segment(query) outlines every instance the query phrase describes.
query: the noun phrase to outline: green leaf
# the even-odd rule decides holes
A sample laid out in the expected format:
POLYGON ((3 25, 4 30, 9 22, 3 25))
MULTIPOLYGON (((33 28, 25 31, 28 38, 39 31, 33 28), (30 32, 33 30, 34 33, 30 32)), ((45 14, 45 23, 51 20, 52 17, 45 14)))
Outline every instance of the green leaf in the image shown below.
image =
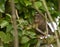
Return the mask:
POLYGON ((36 47, 40 47, 40 42, 41 44, 40 40, 41 42, 40 38, 37 42, 37 43, 36 47))
POLYGON ((42 5, 42 3, 38 1, 36 2, 34 3, 36 4, 34 4, 36 8, 40 8, 42 5))
POLYGON ((0 47, 4 47, 2 46, 0 46, 0 47))
POLYGON ((6 17, 7 15, 10 19, 11 17, 11 15, 10 14, 6 14, 6 17))
POLYGON ((21 19, 19 20, 18 21, 20 25, 25 25, 23 26, 28 25, 28 22, 26 20, 21 19))
POLYGON ((0 12, 4 12, 4 8, 5 10, 4 6, 5 0, 0 0, 0 12))
POLYGON ((6 37, 5 33, 1 31, 0 32, 0 37, 3 42, 6 37))
POLYGON ((10 43, 8 42, 12 41, 12 37, 9 33, 5 34, 4 32, 0 31, 0 36, 1 40, 5 43, 10 43))
POLYGON ((4 4, 0 5, 0 12, 2 12, 3 14, 4 10, 4 5, 2 5, 4 4))
POLYGON ((23 47, 29 47, 30 45, 30 43, 25 43, 23 47))
POLYGON ((36 36, 35 32, 31 31, 26 31, 25 34, 32 38, 36 38, 36 36))
POLYGON ((8 32, 12 30, 13 29, 12 25, 9 24, 6 29, 6 32, 8 32))
POLYGON ((24 2, 26 5, 27 6, 32 5, 32 3, 30 1, 26 0, 24 0, 24 2))
POLYGON ((23 36, 21 40, 21 42, 22 44, 26 43, 30 40, 27 36, 23 36))
POLYGON ((35 39, 32 39, 28 42, 33 45, 33 44, 37 45, 36 44, 38 40, 34 38, 35 39))
POLYGON ((21 38, 23 34, 22 32, 24 32, 18 29, 18 34, 21 38))
POLYGON ((14 0, 15 3, 18 3, 18 0, 14 0))
POLYGON ((12 37, 10 33, 7 33, 5 38, 4 39, 4 43, 8 43, 12 41, 12 37))
POLYGON ((4 0, 0 0, 0 3, 4 3, 6 1, 4 0))
POLYGON ((1 27, 2 28, 8 25, 9 23, 7 21, 3 20, 0 25, 1 27))

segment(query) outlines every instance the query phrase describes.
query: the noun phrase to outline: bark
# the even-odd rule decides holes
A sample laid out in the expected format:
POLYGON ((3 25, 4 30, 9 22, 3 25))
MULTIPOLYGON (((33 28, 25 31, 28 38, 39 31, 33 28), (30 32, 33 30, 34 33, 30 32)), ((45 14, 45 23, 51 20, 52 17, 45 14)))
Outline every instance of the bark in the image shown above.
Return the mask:
POLYGON ((14 30, 14 47, 19 47, 18 38, 18 34, 17 25, 16 18, 16 14, 15 7, 14 0, 10 0, 11 4, 10 3, 11 7, 10 5, 11 9, 11 13, 12 17, 12 23, 14 30))

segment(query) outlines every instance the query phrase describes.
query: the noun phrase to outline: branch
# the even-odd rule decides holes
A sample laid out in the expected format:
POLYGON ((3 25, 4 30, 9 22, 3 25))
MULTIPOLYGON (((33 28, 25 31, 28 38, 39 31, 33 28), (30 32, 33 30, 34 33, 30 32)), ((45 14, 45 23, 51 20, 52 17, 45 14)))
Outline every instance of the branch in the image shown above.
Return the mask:
POLYGON ((15 8, 14 0, 10 0, 11 4, 10 3, 11 7, 10 5, 12 12, 11 11, 12 17, 12 23, 14 30, 14 47, 19 47, 18 44, 18 33, 16 20, 16 15, 15 11, 16 13, 15 8))
POLYGON ((45 20, 45 17, 43 13, 35 6, 35 0, 30 0, 32 4, 32 7, 42 16, 45 20))
MULTIPOLYGON (((48 10, 47 5, 45 1, 46 0, 42 0, 42 2, 45 8, 49 18, 52 23, 51 23, 54 30, 54 27, 53 22, 54 22, 51 16, 49 11, 48 10)), ((54 34, 55 33, 57 44, 58 47, 60 47, 60 44, 57 32, 55 30, 54 34)))
POLYGON ((40 29, 36 28, 36 30, 45 36, 47 35, 42 31, 40 29))
POLYGON ((42 2, 45 8, 48 15, 47 15, 51 22, 53 28, 54 30, 54 25, 53 24, 54 20, 53 20, 49 11, 48 10, 45 0, 42 0, 42 2))
POLYGON ((48 35, 48 28, 47 21, 48 21, 46 13, 45 14, 46 23, 46 27, 47 37, 48 35))
POLYGON ((46 34, 41 30, 37 27, 34 27, 37 25, 34 24, 32 25, 27 26, 26 30, 28 30, 32 28, 37 30, 37 31, 45 36, 46 34))

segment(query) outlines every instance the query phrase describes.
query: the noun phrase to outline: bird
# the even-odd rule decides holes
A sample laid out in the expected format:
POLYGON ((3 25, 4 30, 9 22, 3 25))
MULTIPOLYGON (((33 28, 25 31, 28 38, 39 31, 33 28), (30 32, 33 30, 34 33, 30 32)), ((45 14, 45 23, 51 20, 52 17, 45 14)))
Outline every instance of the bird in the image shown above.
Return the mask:
MULTIPOLYGON (((43 16, 42 16, 37 12, 36 12, 34 17, 34 21, 35 25, 38 25, 36 27, 42 31, 44 33, 46 30, 46 23, 47 25, 48 30, 48 34, 54 34, 48 24, 46 22, 46 21, 43 16)), ((40 34, 42 34, 41 32, 40 34)), ((36 31, 37 33, 37 30, 36 31)))

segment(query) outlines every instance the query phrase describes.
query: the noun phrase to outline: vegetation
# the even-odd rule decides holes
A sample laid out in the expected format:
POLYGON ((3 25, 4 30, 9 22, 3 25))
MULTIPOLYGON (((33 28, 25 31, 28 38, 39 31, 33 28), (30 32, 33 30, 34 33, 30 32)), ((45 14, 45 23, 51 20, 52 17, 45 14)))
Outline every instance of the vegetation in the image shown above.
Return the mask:
POLYGON ((60 0, 0 0, 0 47, 53 47, 51 46, 55 47, 59 47, 60 45, 60 0), (47 23, 50 23, 52 27, 54 30, 54 32, 52 32, 52 31, 47 23), (57 25, 56 30, 55 28, 55 24, 54 26, 53 22, 57 25))

